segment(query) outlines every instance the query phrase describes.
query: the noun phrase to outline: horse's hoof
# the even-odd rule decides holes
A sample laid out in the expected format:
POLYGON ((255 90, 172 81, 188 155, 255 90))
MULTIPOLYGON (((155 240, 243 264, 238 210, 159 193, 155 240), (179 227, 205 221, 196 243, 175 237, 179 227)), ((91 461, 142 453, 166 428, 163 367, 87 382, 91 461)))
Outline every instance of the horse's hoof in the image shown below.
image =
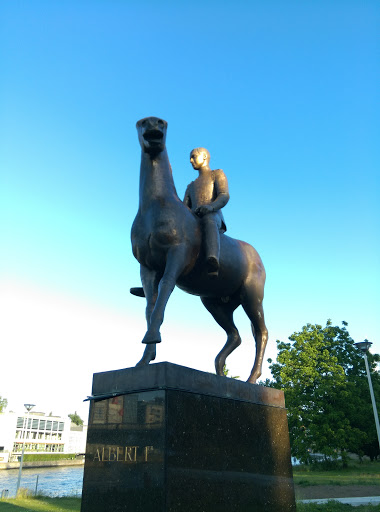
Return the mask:
POLYGON ((142 358, 141 359, 135 366, 143 366, 147 365, 156 358, 156 349, 155 345, 148 345, 145 350, 142 358))
POLYGON ((220 376, 224 376, 224 372, 223 370, 225 365, 225 361, 223 362, 217 355, 217 357, 215 360, 215 366, 216 374, 220 376))
POLYGON ((143 357, 135 366, 136 367, 148 365, 150 361, 143 357))
POLYGON ((146 345, 161 343, 161 337, 160 333, 152 334, 148 332, 147 332, 144 337, 142 341, 143 344, 148 344, 146 345))
POLYGON ((247 381, 248 383, 255 384, 257 380, 261 375, 261 372, 256 372, 252 374, 247 381))
POLYGON ((144 291, 142 287, 132 287, 134 288, 130 288, 130 293, 133 295, 140 297, 145 297, 145 295, 144 291))
POLYGON ((136 367, 149 365, 150 362, 154 361, 155 357, 149 358, 147 358, 143 356, 142 359, 134 366, 136 367))

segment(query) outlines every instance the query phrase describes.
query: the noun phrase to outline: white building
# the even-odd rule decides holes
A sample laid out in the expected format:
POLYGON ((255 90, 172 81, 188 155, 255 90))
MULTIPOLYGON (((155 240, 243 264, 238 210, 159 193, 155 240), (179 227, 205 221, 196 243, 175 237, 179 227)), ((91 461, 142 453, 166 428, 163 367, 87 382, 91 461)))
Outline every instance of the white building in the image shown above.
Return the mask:
POLYGON ((84 454, 86 449, 87 427, 86 425, 81 426, 71 423, 69 434, 67 442, 65 440, 65 453, 78 454, 84 454))
POLYGON ((71 435, 71 420, 55 416, 46 416, 45 413, 34 412, 19 414, 12 412, 4 412, 0 414, 0 463, 17 461, 22 452, 23 447, 25 444, 25 454, 46 453, 85 453, 86 427, 80 431, 76 430, 71 435), (77 447, 81 450, 70 450, 77 447))

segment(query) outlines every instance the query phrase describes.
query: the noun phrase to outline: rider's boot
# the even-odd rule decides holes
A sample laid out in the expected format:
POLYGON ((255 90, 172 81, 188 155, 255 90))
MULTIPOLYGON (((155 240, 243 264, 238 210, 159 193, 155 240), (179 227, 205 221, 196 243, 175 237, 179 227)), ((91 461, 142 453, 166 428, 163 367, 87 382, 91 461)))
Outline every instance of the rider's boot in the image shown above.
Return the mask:
POLYGON ((207 268, 208 276, 211 278, 216 278, 218 277, 219 269, 219 262, 217 257, 213 256, 208 256, 207 261, 207 268))

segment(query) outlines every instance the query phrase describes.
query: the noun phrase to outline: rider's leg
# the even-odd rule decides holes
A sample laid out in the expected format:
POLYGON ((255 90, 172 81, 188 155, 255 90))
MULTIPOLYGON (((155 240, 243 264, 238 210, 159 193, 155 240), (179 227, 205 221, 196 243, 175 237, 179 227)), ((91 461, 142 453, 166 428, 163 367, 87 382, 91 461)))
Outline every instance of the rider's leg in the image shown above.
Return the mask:
POLYGON ((208 273, 212 277, 218 277, 219 265, 220 241, 219 229, 218 224, 218 219, 216 215, 212 213, 206 215, 202 218, 203 232, 203 236, 208 273))

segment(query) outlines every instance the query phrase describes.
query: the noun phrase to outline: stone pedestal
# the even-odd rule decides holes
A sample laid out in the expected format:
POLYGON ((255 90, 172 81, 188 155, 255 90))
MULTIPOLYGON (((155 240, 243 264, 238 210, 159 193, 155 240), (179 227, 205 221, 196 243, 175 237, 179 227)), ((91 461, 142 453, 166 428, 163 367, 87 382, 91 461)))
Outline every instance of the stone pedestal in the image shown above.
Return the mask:
POLYGON ((81 512, 264 512, 295 512, 295 503, 287 421, 283 395, 281 391, 210 374, 168 363, 159 363, 147 366, 94 374, 87 443, 81 512))

